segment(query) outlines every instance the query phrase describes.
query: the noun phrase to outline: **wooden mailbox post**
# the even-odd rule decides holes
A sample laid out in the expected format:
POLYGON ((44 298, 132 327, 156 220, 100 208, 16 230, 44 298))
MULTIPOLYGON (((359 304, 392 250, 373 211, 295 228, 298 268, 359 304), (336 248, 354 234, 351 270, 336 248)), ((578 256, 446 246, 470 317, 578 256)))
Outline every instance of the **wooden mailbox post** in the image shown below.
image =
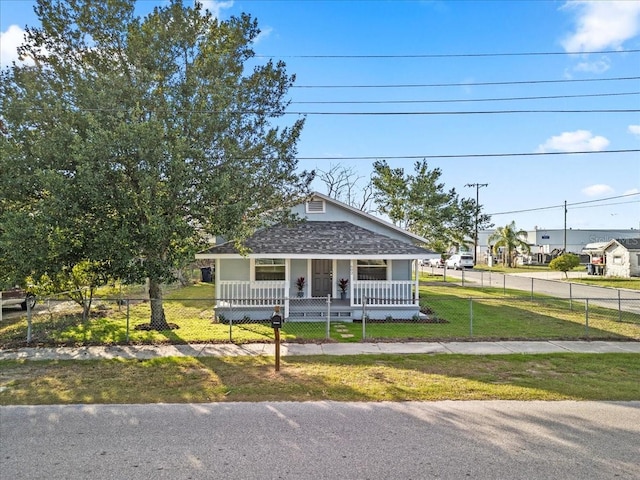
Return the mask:
POLYGON ((280 371, 280 329, 282 325, 283 321, 280 312, 280 307, 275 305, 274 310, 271 319, 271 325, 274 330, 275 344, 275 371, 280 371))

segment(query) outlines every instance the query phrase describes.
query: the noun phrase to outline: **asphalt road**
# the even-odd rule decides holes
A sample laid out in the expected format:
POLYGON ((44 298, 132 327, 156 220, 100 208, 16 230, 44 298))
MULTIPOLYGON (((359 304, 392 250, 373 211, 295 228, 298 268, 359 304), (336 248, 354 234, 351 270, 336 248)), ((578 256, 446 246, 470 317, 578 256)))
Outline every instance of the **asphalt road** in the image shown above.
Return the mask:
MULTIPOLYGON (((640 291, 597 286, 563 281, 564 276, 563 272, 530 272, 519 274, 505 274, 472 270, 459 271, 447 269, 446 276, 458 282, 464 277, 464 282, 470 286, 481 286, 524 291, 524 295, 530 294, 532 290, 536 293, 566 299, 572 298, 579 300, 589 299, 590 305, 596 305, 615 310, 619 309, 633 313, 640 313, 640 291)), ((444 269, 433 269, 433 273, 441 275, 445 274, 444 269)), ((570 272, 570 276, 585 276, 585 274, 578 272, 570 272)), ((425 267, 427 272, 431 273, 431 267, 425 267)))
POLYGON ((0 407, 0 478, 5 479, 173 479, 204 479, 379 480, 466 479, 581 479, 640 479, 640 403, 579 402, 447 401, 443 402, 369 403, 310 402, 306 403, 234 403, 163 405, 101 405, 0 407))

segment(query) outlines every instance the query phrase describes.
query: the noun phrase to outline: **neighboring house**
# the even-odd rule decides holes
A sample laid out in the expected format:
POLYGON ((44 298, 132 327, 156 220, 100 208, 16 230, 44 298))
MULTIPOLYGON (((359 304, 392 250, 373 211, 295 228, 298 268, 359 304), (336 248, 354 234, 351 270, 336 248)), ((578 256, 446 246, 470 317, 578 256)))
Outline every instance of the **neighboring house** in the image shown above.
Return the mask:
POLYGON ((587 244, 582 251, 582 255, 587 255, 589 258, 587 265, 587 271, 588 275, 605 275, 605 247, 611 242, 607 242, 596 242, 587 244))
POLYGON ((611 240, 604 248, 605 264, 605 275, 611 277, 635 277, 640 276, 640 237, 636 238, 620 239, 611 240))
POLYGON ((434 252, 420 247, 426 240, 389 223, 322 194, 314 193, 311 200, 291 209, 305 220, 289 226, 275 225, 258 231, 244 243, 250 252, 243 257, 231 242, 216 245, 196 255, 196 259, 215 262, 216 315, 226 318, 269 319, 274 305, 281 305, 286 319, 304 321, 325 319, 329 308, 331 315, 353 320, 362 318, 364 305, 367 317, 374 319, 390 317, 409 319, 419 314, 418 264, 421 259, 440 256, 434 252), (345 294, 341 296, 339 285, 341 279, 348 280, 345 294), (298 281, 301 277, 305 280, 302 289, 298 292, 298 281))

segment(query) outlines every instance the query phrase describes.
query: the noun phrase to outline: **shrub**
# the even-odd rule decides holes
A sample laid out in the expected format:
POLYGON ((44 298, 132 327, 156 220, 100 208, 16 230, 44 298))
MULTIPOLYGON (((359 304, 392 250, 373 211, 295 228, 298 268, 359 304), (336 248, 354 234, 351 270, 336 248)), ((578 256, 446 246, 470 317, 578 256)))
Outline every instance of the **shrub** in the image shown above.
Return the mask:
POLYGON ((550 262, 549 266, 552 270, 561 271, 565 273, 565 277, 568 278, 567 272, 580 265, 580 256, 570 253, 565 253, 555 258, 550 262))

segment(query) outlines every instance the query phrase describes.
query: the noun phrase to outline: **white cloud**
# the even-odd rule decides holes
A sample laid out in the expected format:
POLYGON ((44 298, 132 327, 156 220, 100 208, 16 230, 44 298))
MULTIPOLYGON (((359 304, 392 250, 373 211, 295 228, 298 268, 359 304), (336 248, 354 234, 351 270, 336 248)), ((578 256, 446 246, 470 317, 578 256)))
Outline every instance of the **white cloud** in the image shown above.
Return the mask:
POLYGON ((590 61, 582 61, 575 65, 574 70, 576 71, 599 74, 606 72, 610 67, 610 61, 606 57, 602 57, 600 60, 590 61))
POLYGON ((628 131, 633 135, 640 137, 640 125, 629 125, 628 127, 628 131))
POLYGON ((273 27, 263 27, 257 37, 254 39, 253 44, 255 45, 259 43, 269 37, 273 31, 273 27))
POLYGON ((13 61, 18 62, 19 60, 17 49, 24 42, 25 36, 25 31, 16 25, 12 25, 4 32, 0 32, 0 66, 4 68, 12 64, 13 61))
POLYGON ((633 188, 631 189, 624 192, 623 191, 623 195, 633 195, 638 194, 640 193, 640 189, 636 188, 633 188))
POLYGON ((227 1, 207 0, 199 0, 203 5, 204 9, 209 10, 215 18, 220 18, 221 10, 231 8, 235 2, 232 0, 227 1))
POLYGON ((609 140, 601 136, 594 136, 590 131, 584 130, 577 130, 573 132, 564 132, 557 136, 550 137, 544 144, 540 144, 537 151, 542 153, 552 151, 560 151, 564 152, 577 151, 602 151, 610 144, 609 140))
POLYGON ((602 184, 595 184, 590 186, 589 186, 582 189, 582 193, 590 197, 601 196, 611 194, 614 192, 614 189, 608 185, 602 184))
MULTIPOLYGON (((215 18, 220 19, 222 10, 232 8, 234 4, 234 0, 223 1, 215 0, 198 0, 203 4, 203 8, 211 12, 211 13, 215 18)), ((271 27, 262 27, 260 32, 253 42, 254 45, 259 43, 266 38, 269 37, 273 30, 271 27)))
POLYGON ((594 1, 590 0, 577 0, 567 2, 562 8, 576 12, 576 29, 561 42, 566 51, 580 52, 609 49, 621 49, 624 42, 634 37, 640 33, 640 1, 621 0, 594 1))

